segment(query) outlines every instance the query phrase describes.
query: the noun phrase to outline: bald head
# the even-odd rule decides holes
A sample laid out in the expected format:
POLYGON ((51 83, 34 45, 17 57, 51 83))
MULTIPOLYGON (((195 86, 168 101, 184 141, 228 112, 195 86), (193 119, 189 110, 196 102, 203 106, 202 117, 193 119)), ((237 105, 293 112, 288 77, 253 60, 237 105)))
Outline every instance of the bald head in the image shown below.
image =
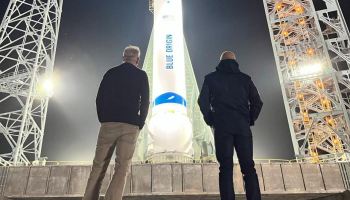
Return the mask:
POLYGON ((235 60, 236 58, 236 56, 234 52, 230 51, 224 51, 221 55, 220 60, 232 59, 235 60))

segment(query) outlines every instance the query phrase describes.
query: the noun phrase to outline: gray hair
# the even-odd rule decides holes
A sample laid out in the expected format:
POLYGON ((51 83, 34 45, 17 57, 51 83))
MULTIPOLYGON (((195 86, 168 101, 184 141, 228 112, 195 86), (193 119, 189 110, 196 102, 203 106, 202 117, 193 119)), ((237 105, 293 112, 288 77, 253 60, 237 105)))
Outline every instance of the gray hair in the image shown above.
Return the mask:
POLYGON ((140 59, 140 53, 141 55, 139 47, 130 45, 128 46, 124 49, 123 55, 124 61, 134 61, 138 59, 139 57, 140 59))

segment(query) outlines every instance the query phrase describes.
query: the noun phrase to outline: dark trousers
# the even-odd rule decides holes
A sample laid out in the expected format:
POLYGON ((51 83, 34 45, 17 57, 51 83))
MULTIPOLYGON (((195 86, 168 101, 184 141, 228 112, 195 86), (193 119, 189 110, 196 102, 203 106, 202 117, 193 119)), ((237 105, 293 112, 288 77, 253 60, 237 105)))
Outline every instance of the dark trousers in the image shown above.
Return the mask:
POLYGON ((253 146, 252 137, 251 133, 246 135, 237 135, 222 131, 215 131, 215 136, 216 156, 218 161, 220 165, 219 170, 219 184, 221 200, 234 200, 235 196, 233 184, 233 159, 234 147, 236 151, 239 161, 245 184, 245 189, 247 200, 261 200, 261 196, 258 179, 255 168, 255 165, 253 159, 253 146))

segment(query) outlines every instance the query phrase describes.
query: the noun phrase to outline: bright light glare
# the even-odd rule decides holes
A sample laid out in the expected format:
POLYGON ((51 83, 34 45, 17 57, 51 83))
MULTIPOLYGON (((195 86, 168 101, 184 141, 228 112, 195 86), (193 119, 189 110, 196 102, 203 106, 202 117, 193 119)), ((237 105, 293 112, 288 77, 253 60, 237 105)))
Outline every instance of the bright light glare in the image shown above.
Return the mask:
POLYGON ((52 76, 46 76, 42 77, 38 84, 38 95, 41 96, 48 97, 52 97, 54 94, 54 90, 56 85, 57 79, 56 81, 56 76, 50 75, 52 76))
POLYGON ((320 63, 311 63, 313 64, 304 65, 299 67, 299 71, 298 75, 302 76, 315 75, 321 73, 323 69, 323 65, 320 63))
POLYGON ((51 97, 53 96, 54 92, 54 85, 52 79, 47 79, 45 80, 44 80, 43 84, 43 88, 46 95, 46 96, 51 97))

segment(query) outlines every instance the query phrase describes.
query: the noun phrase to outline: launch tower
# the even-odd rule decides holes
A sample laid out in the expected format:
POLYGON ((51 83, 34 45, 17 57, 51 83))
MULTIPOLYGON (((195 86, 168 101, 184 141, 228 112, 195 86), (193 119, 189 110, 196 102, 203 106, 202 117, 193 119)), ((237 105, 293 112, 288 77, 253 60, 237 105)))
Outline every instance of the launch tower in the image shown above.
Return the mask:
POLYGON ((338 0, 264 0, 264 4, 273 48, 285 106, 295 153, 297 157, 309 162, 350 161, 350 132, 349 128, 350 90, 350 49, 349 32, 339 5, 338 0))
POLYGON ((27 165, 34 161, 42 161, 41 154, 47 111, 49 98, 52 91, 52 87, 51 76, 53 71, 63 0, 11 0, 0 27, 0 138, 1 144, 0 165, 27 165))

